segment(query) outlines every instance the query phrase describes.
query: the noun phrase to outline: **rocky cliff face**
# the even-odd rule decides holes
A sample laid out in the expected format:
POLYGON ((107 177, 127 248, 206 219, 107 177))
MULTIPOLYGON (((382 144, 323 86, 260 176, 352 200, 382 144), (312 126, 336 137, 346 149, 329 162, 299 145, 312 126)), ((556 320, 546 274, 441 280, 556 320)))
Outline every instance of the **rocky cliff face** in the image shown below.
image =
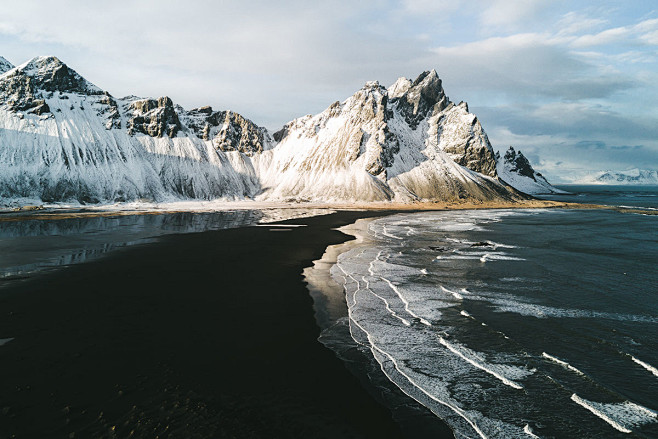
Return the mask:
POLYGON ((502 158, 498 152, 496 155, 498 173, 501 179, 515 188, 520 191, 531 195, 546 194, 565 193, 565 192, 552 186, 540 173, 535 171, 526 157, 519 150, 518 152, 511 145, 502 158))
POLYGON ((435 70, 422 72, 413 82, 406 78, 399 78, 397 82, 390 87, 389 95, 392 103, 409 126, 414 130, 421 121, 427 117, 430 113, 434 114, 443 110, 448 106, 449 100, 445 94, 440 80, 435 70))
POLYGON ((182 127, 173 103, 169 97, 161 97, 157 99, 146 99, 134 101, 126 105, 126 110, 130 113, 130 117, 127 123, 128 134, 132 135, 139 133, 145 134, 154 137, 175 137, 178 132, 182 127))
POLYGON ((238 151, 250 157, 267 149, 273 145, 273 140, 268 131, 237 113, 229 111, 213 111, 210 105, 191 110, 184 115, 186 123, 196 136, 204 140, 210 140, 219 151, 238 151))
POLYGON ((273 136, 278 143, 272 155, 257 161, 257 168, 262 172, 265 189, 264 196, 276 199, 309 199, 372 201, 392 200, 401 201, 472 198, 482 200, 514 196, 497 182, 494 152, 476 117, 468 112, 466 104, 453 105, 448 98, 435 71, 424 72, 413 81, 402 77, 388 89, 377 82, 369 82, 346 101, 334 103, 322 113, 293 120, 273 136))
POLYGON ((345 101, 332 104, 322 113, 293 120, 273 135, 239 114, 229 111, 216 111, 208 106, 187 111, 165 96, 157 99, 130 97, 118 99, 87 81, 55 57, 40 57, 0 74, 0 198, 52 201, 77 200, 87 202, 116 201, 141 199, 162 200, 181 198, 255 198, 268 200, 365 201, 397 200, 515 199, 519 195, 498 182, 493 151, 480 124, 464 103, 456 105, 449 100, 435 71, 424 72, 413 81, 402 78, 389 88, 371 81, 345 101))

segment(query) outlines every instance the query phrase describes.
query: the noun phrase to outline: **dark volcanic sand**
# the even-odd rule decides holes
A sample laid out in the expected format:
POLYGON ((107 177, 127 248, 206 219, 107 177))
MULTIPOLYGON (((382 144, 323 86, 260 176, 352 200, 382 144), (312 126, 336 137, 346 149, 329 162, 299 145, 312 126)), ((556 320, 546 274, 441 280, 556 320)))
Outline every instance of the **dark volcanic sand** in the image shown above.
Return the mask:
POLYGON ((309 226, 275 232, 265 227, 251 227, 163 237, 156 242, 119 250, 101 259, 10 283, 0 290, 0 337, 16 337, 0 349, 0 438, 99 437, 281 438, 344 437, 397 438, 403 436, 388 410, 373 399, 333 353, 317 341, 319 331, 313 316, 312 301, 302 280, 302 269, 321 257, 326 247, 350 238, 332 229, 369 216, 380 216, 384 212, 341 212, 331 215, 290 221, 309 226))

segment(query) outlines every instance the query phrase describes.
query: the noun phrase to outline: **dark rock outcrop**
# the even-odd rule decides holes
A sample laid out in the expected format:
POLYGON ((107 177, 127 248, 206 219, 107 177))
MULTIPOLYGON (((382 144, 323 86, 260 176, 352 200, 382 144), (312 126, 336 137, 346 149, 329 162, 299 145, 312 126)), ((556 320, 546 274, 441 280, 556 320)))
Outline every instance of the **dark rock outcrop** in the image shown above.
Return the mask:
POLYGON ((213 143, 215 147, 223 151, 239 151, 248 156, 263 152, 266 146, 266 134, 265 130, 259 127, 249 120, 237 113, 226 111, 224 115, 223 124, 213 139, 213 143))
POLYGON ((181 124, 173 103, 171 99, 167 96, 156 99, 146 99, 135 101, 129 104, 127 110, 132 112, 132 116, 127 123, 128 134, 133 135, 140 133, 155 137, 162 137, 166 135, 173 138, 181 129, 181 124))
POLYGON ((397 109, 404 117, 409 126, 414 130, 421 121, 429 115, 434 114, 446 108, 449 104, 449 100, 442 87, 442 82, 435 70, 424 72, 417 77, 415 81, 404 84, 397 82, 391 97, 391 103, 397 104, 397 109))
POLYGON ((265 150, 271 139, 264 128, 260 127, 237 113, 229 111, 213 111, 209 105, 191 110, 185 114, 185 122, 188 128, 192 130, 196 136, 204 140, 211 140, 216 149, 223 151, 238 151, 248 156, 252 156, 265 150))
POLYGON ((121 129, 121 119, 117 102, 109 93, 105 92, 102 96, 97 102, 100 107, 98 114, 100 116, 105 116, 106 120, 105 127, 107 129, 121 129))
POLYGON ((4 58, 5 57, 0 56, 0 74, 3 74, 8 71, 15 67, 15 66, 8 61, 4 58))
MULTIPOLYGON (((535 172, 527 158, 519 151, 517 152, 511 145, 503 157, 504 163, 506 163, 510 171, 529 178, 536 181, 535 175, 542 177, 541 174, 535 172)), ((497 159, 500 159, 500 156, 497 152, 497 159)))

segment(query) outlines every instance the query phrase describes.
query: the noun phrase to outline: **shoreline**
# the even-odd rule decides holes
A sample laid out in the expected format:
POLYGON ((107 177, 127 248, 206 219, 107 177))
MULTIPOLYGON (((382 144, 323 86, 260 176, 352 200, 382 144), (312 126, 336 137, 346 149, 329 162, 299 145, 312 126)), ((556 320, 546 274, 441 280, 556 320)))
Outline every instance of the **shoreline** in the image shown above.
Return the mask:
POLYGON ((136 203, 112 205, 66 206, 25 206, 19 209, 8 209, 0 210, 0 222, 7 222, 31 220, 51 220, 138 215, 157 215, 177 213, 202 213, 238 210, 281 211, 292 210, 333 212, 338 211, 412 211, 492 209, 539 209, 543 208, 586 209, 607 209, 623 211, 628 210, 612 206, 566 202, 537 199, 510 202, 474 202, 470 201, 456 202, 428 202, 406 203, 382 202, 358 203, 272 202, 241 201, 237 202, 183 202, 141 205, 136 203))
POLYGON ((388 409, 376 402, 336 355, 317 341, 320 331, 314 318, 312 300, 303 281, 302 270, 321 258, 327 247, 353 239, 335 229, 365 217, 383 216, 395 211, 341 211, 333 214, 296 219, 277 224, 302 224, 306 227, 249 227, 158 237, 156 242, 140 244, 95 260, 4 285, 0 297, 0 306, 5 316, 0 321, 0 339, 13 338, 0 347, 3 381, 0 385, 0 434, 9 437, 155 437, 223 437, 364 437, 398 438, 403 436, 388 409))
MULTIPOLYGON (((304 269, 304 277, 310 294, 313 299, 316 320, 321 329, 319 342, 332 351, 345 362, 346 366, 359 380, 364 388, 389 410, 405 436, 409 438, 428 437, 439 439, 454 439, 454 432, 447 423, 394 383, 383 371, 380 365, 370 352, 363 352, 359 345, 352 337, 348 322, 349 318, 344 288, 332 278, 330 271, 342 254, 369 244, 367 233, 368 225, 373 221, 383 217, 358 218, 354 223, 342 226, 337 230, 353 238, 344 242, 328 246, 321 258, 313 261, 313 265, 304 269)), ((398 211, 390 214, 410 213, 398 211)))

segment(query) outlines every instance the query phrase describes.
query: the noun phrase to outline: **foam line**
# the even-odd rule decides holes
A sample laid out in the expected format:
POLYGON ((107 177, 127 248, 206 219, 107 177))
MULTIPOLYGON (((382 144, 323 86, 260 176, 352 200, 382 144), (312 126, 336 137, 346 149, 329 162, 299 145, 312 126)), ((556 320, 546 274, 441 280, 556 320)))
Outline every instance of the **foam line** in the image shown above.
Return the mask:
MULTIPOLYGON (((467 422, 482 439, 487 439, 487 437, 474 421, 467 417, 465 413, 462 409, 438 398, 423 388, 410 376, 404 372, 403 372, 395 358, 377 346, 372 339, 371 335, 352 317, 351 309, 348 308, 349 320, 365 333, 370 344, 370 348, 374 355, 376 351, 390 360, 397 372, 405 378, 413 387, 421 392, 432 400, 451 409, 467 422)), ((396 382, 385 369, 382 363, 380 363, 380 367, 383 373, 394 383, 396 382)), ((398 388, 407 395, 422 404, 422 402, 418 400, 405 389, 398 385, 398 388)))
POLYGON ((658 377, 658 369, 657 369, 651 365, 640 360, 632 356, 631 357, 631 358, 634 362, 638 364, 650 372, 654 375, 658 377))
MULTIPOLYGON (((370 289, 370 282, 362 275, 362 281, 364 281, 366 285, 365 289, 385 303, 385 307, 392 316, 398 319, 406 326, 411 326, 411 323, 407 320, 399 316, 396 312, 391 309, 387 300, 370 289)), ((338 264, 336 264, 341 271, 346 275, 344 276, 351 278, 357 285, 357 290, 353 293, 355 298, 356 293, 363 290, 361 287, 361 283, 353 276, 349 274, 338 264)), ((380 251, 376 258, 377 260, 382 251, 380 251)), ((371 269, 368 270, 372 273, 371 269)), ((372 267, 372 261, 371 264, 372 267)))
POLYGON ((448 289, 442 286, 440 286, 441 290, 452 295, 453 295, 454 298, 458 300, 463 300, 463 296, 460 294, 454 291, 448 289))
POLYGON ((409 309, 409 303, 402 295, 394 284, 384 277, 380 277, 380 279, 384 280, 389 286, 398 296, 403 303, 404 303, 405 309, 409 314, 415 318, 419 318, 420 322, 428 326, 432 326, 430 322, 420 317, 409 309))
POLYGON ((532 430, 530 426, 527 424, 526 424, 523 429, 524 433, 533 438, 537 438, 539 439, 539 436, 535 435, 532 430))
POLYGON ((575 393, 571 395, 571 400, 575 402, 588 410, 598 417, 604 420, 614 428, 619 431, 625 433, 631 433, 632 431, 619 424, 604 413, 600 411, 591 405, 585 400, 581 398, 575 393))
POLYGON ((382 234, 385 236, 395 239, 399 240, 403 240, 403 238, 389 233, 388 234, 386 226, 384 225, 382 229, 382 234))
POLYGON ((452 352, 472 365, 477 368, 482 370, 487 373, 497 378, 507 385, 516 389, 523 389, 523 387, 517 383, 505 377, 497 372, 487 368, 486 366, 477 362, 465 355, 453 346, 442 337, 438 336, 440 343, 452 352))
POLYGON ((375 277, 375 274, 373 270, 374 265, 373 267, 374 262, 379 261, 379 257, 380 257, 383 251, 384 250, 380 250, 373 261, 370 262, 368 269, 370 276, 375 277))
POLYGON ((546 358, 555 363, 558 364, 566 369, 574 372, 580 375, 585 375, 583 372, 566 362, 546 353, 547 352, 542 352, 542 357, 546 358))
POLYGON ((375 293, 370 287, 369 281, 364 277, 362 277, 362 278, 366 284, 366 290, 378 298, 382 301, 383 301, 388 312, 393 316, 398 319, 406 326, 411 326, 411 323, 407 320, 399 316, 396 312, 391 309, 388 301, 383 297, 375 293))

